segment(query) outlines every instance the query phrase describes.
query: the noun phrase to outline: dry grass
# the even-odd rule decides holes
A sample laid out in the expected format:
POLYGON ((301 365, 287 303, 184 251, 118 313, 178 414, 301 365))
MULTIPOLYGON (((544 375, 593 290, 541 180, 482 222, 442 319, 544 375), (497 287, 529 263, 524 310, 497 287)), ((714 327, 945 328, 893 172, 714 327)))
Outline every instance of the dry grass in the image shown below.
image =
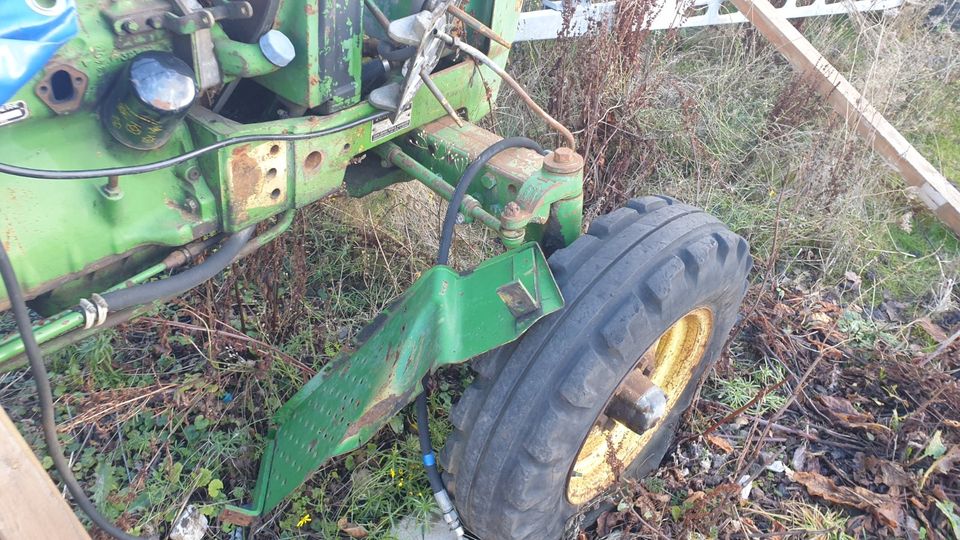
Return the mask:
MULTIPOLYGON (((577 133, 581 151, 586 154, 586 219, 619 207, 629 197, 652 193, 667 193, 712 211, 749 239, 760 261, 778 255, 777 272, 808 272, 812 281, 836 280, 848 271, 868 277, 861 292, 866 298, 881 301, 885 291, 920 297, 933 288, 939 292, 920 299, 927 310, 950 308, 949 293, 960 270, 955 242, 933 225, 896 175, 843 122, 826 109, 819 96, 800 83, 789 65, 754 31, 739 25, 705 30, 653 33, 621 24, 617 30, 582 39, 517 45, 510 67, 532 94, 577 133), (896 230, 912 234, 919 228, 916 239, 923 249, 902 246, 896 230)), ((924 26, 925 7, 909 6, 896 16, 873 14, 802 21, 802 32, 909 138, 919 144, 941 127, 944 105, 959 102, 956 90, 960 75, 960 39, 949 33, 934 33, 924 26)), ((503 135, 527 134, 555 144, 556 140, 506 90, 489 123, 503 135)), ((626 20, 642 20, 645 4, 640 3, 626 20)), ((919 145, 936 163, 942 152, 919 145)))

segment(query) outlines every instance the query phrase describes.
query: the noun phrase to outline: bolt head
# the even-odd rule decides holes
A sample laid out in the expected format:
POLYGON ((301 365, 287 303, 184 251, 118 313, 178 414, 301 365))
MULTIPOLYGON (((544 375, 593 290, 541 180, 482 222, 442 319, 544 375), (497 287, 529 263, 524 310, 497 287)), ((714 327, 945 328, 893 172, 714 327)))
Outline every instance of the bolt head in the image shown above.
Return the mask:
POLYGON ((273 64, 278 67, 283 67, 287 65, 295 58, 296 54, 294 46, 288 37, 282 32, 278 30, 270 30, 259 39, 259 45, 262 52, 267 59, 273 64))
POLYGON ((459 224, 463 224, 465 221, 465 217, 462 213, 458 212, 456 216, 456 223, 459 224))
POLYGON ((569 148, 562 147, 555 150, 553 158, 555 162, 560 163, 569 163, 573 161, 574 157, 574 151, 569 148))
POLYGON ((127 19, 122 24, 122 28, 125 32, 130 33, 136 33, 140 28, 139 24, 135 21, 131 19, 127 19))
POLYGON ((548 171, 555 174, 572 174, 581 170, 584 164, 582 157, 570 148, 562 147, 557 149, 545 157, 543 163, 543 168, 548 171))

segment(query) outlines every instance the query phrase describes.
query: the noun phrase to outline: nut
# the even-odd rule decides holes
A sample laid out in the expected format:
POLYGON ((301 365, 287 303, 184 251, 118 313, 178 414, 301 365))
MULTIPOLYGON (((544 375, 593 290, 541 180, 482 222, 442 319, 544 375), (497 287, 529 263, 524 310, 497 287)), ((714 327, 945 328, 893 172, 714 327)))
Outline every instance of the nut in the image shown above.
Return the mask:
POLYGON ((507 219, 511 219, 516 217, 520 214, 520 209, 519 205, 515 202, 511 201, 506 204, 502 213, 502 217, 507 219))

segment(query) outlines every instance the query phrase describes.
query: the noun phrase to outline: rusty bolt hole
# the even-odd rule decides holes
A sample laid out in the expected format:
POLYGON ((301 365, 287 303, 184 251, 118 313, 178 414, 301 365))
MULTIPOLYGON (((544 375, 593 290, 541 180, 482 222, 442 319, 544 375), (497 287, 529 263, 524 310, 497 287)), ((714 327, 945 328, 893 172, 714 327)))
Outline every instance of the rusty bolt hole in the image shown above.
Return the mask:
POLYGON ((305 158, 303 165, 305 172, 310 173, 314 172, 319 169, 321 165, 323 160, 323 156, 321 152, 317 151, 313 151, 305 158))
POLYGON ((281 190, 279 188, 275 188, 271 193, 271 198, 273 199, 277 199, 279 198, 281 194, 281 190))
POLYGON ((275 144, 273 145, 272 145, 269 151, 270 155, 276 156, 275 155, 279 154, 280 150, 280 146, 276 144, 275 144))
POLYGON ((278 172, 276 168, 270 168, 266 173, 266 177, 267 181, 275 179, 277 176, 278 172))

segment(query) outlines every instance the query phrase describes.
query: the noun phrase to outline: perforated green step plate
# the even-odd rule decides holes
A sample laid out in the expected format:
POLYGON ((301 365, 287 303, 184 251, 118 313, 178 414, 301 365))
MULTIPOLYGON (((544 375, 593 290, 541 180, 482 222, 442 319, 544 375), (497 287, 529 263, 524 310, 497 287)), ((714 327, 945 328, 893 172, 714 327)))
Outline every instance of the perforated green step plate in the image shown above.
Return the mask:
POLYGON ((243 524, 275 507, 327 459, 358 447, 369 439, 381 426, 419 393, 421 377, 439 365, 459 363, 516 339, 538 319, 562 307, 563 299, 538 244, 530 243, 491 259, 462 275, 443 265, 432 268, 362 332, 363 343, 353 354, 345 354, 328 364, 276 413, 274 429, 266 446, 251 508, 228 507, 220 517, 227 521, 243 524))

